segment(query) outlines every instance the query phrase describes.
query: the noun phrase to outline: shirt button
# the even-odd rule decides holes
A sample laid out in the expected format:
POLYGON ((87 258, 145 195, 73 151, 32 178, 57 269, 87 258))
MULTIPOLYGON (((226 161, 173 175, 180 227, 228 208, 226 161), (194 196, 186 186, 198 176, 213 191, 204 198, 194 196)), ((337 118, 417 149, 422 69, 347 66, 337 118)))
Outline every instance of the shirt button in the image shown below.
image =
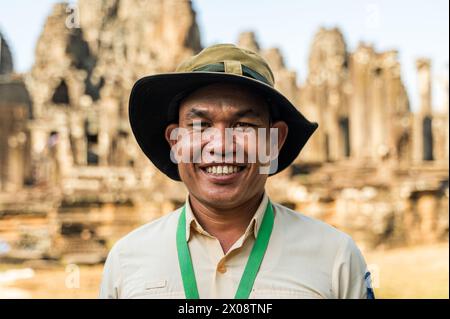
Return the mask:
POLYGON ((222 263, 218 265, 217 270, 219 273, 224 274, 227 270, 227 266, 226 268, 225 264, 222 264, 222 263))

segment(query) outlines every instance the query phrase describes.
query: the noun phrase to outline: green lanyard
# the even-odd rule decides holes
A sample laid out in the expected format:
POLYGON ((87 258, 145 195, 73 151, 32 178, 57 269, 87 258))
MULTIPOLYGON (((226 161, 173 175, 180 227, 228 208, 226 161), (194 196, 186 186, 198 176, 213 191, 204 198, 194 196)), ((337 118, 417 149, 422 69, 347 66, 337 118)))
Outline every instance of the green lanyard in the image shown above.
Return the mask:
MULTIPOLYGON (((250 294, 265 253, 267 248, 273 227, 274 221, 274 215, 272 205, 269 201, 256 239, 245 268, 235 295, 235 299, 247 299, 250 294)), ((188 245, 186 238, 186 218, 185 208, 184 206, 179 217, 176 238, 179 264, 185 293, 186 299, 199 299, 199 295, 194 270, 188 245)))

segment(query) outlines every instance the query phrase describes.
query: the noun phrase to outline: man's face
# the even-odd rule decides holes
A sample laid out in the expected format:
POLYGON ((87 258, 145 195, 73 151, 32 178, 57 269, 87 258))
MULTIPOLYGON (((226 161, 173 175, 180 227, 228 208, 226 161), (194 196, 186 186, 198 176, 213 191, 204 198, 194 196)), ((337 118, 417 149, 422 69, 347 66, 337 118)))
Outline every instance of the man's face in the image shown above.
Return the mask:
POLYGON ((203 203, 218 207, 228 208, 237 206, 245 203, 256 196, 261 195, 268 175, 259 169, 269 163, 262 163, 257 153, 269 154, 270 140, 270 128, 278 129, 277 150, 281 148, 287 134, 287 125, 283 122, 271 123, 268 106, 264 99, 245 88, 228 84, 214 84, 209 86, 198 89, 185 98, 180 104, 179 113, 179 123, 169 125, 166 130, 166 138, 173 147, 176 143, 178 148, 184 152, 188 151, 190 160, 179 161, 178 168, 180 177, 188 189, 190 194, 203 203), (184 133, 183 138, 176 140, 171 139, 176 128, 184 133), (258 136, 258 129, 265 129, 260 131, 258 136))

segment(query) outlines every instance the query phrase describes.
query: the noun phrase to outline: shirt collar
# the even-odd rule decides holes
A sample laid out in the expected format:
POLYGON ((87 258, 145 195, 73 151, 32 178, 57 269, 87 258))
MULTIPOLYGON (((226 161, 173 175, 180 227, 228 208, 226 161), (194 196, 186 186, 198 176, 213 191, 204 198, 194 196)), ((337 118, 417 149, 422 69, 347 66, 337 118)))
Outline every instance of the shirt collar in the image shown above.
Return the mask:
MULTIPOLYGON (((259 206, 256 211, 247 228, 244 234, 244 239, 252 233, 256 239, 256 237, 260 228, 269 199, 265 192, 259 206)), ((186 226, 186 242, 191 238, 191 228, 198 233, 214 238, 198 223, 195 217, 190 206, 189 196, 187 194, 185 204, 186 226)))

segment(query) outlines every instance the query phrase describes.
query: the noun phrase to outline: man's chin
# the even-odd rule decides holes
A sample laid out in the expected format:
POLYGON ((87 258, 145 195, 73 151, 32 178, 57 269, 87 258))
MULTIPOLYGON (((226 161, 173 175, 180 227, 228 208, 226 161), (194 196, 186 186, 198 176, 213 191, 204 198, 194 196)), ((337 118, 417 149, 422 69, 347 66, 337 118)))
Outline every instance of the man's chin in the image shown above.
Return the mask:
POLYGON ((231 205, 236 202, 239 202, 240 196, 238 195, 243 193, 238 190, 237 190, 230 192, 218 189, 210 189, 203 191, 203 195, 202 197, 204 201, 211 205, 216 206, 227 206, 231 205))

